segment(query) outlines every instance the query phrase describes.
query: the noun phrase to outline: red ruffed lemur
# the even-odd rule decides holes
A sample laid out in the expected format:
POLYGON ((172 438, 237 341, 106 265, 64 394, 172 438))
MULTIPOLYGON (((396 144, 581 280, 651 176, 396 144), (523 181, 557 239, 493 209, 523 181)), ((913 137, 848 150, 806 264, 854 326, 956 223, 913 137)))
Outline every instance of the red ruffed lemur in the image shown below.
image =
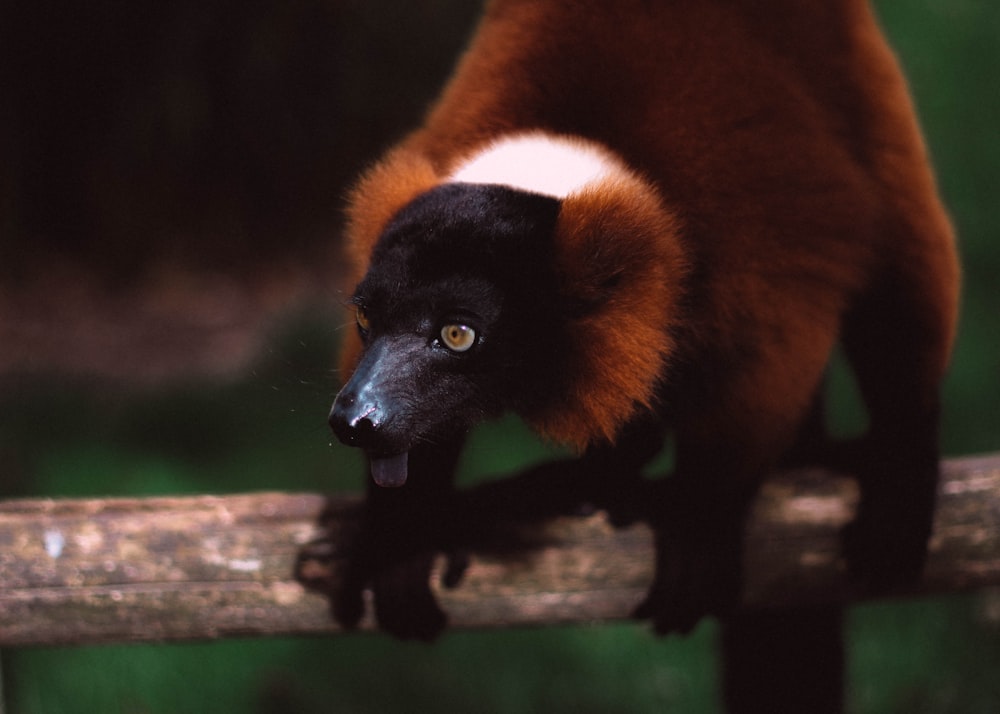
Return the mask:
POLYGON ((341 363, 349 378, 333 404, 329 423, 342 442, 365 450, 373 477, 363 535, 367 552, 334 607, 346 625, 361 616, 360 588, 372 585, 378 622, 399 636, 430 638, 445 624, 427 583, 435 536, 450 521, 451 478, 469 427, 508 410, 516 413, 545 438, 574 447, 580 456, 541 469, 568 475, 560 484, 609 492, 634 482, 669 434, 675 453, 673 473, 643 491, 642 504, 656 534, 657 574, 638 615, 651 619, 658 632, 687 632, 704 616, 731 613, 741 592, 741 536, 748 507, 763 477, 779 465, 798 460, 849 461, 862 492, 856 518, 843 534, 845 560, 853 577, 873 588, 889 588, 918 577, 927 551, 938 470, 939 389, 955 331, 959 274, 951 227, 940 201, 905 83, 866 0, 805 3, 794 0, 492 0, 450 82, 424 122, 362 177, 350 197, 347 240, 357 282, 351 301, 358 321, 341 363), (849 445, 824 441, 820 391, 830 355, 841 344, 868 410, 868 433, 849 445))

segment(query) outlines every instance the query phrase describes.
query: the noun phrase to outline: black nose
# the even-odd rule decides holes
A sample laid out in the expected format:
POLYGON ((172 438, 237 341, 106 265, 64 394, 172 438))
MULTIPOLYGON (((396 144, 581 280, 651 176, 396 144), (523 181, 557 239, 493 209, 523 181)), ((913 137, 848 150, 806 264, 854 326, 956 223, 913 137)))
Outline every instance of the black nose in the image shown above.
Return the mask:
POLYGON ((331 410, 328 421, 334 433, 341 442, 349 446, 365 448, 373 446, 377 436, 377 432, 380 421, 380 411, 377 405, 363 400, 359 400, 355 395, 341 393, 336 399, 331 410))

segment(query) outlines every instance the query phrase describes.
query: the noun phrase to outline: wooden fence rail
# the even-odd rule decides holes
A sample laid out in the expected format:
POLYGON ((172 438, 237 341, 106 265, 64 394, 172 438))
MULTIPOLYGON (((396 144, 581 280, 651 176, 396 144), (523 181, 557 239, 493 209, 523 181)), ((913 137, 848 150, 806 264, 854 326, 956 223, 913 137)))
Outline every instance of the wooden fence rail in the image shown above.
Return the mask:
MULTIPOLYGON (((0 503, 0 646, 70 643, 129 642, 337 632, 324 597, 305 590, 292 576, 300 547, 328 533, 334 546, 332 572, 337 572, 338 544, 346 542, 358 519, 357 498, 329 499, 313 494, 259 493, 227 496, 78 500, 17 500, 0 503)), ((643 525, 615 530, 600 514, 588 517, 561 517, 534 527, 538 547, 513 557, 477 552, 460 588, 437 592, 453 627, 495 627, 612 620, 626 617, 649 584, 653 559, 650 534, 643 525)), ((807 471, 779 475, 765 485, 748 528, 746 606, 854 600, 837 554, 837 529, 849 519, 856 496, 849 479, 807 471)), ((912 595, 1000 585, 1000 454, 948 460, 944 465, 937 519, 927 573, 912 595)))

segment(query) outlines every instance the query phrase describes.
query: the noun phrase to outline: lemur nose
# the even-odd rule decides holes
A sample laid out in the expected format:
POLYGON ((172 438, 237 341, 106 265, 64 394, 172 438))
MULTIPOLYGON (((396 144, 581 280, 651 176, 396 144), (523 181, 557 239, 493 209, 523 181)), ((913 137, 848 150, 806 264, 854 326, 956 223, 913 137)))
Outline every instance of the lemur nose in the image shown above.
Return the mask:
POLYGON ((331 410, 328 421, 334 433, 341 442, 349 446, 364 448, 371 445, 374 440, 378 426, 380 422, 379 415, 380 411, 377 405, 366 400, 359 400, 355 395, 341 393, 336 399, 331 410))

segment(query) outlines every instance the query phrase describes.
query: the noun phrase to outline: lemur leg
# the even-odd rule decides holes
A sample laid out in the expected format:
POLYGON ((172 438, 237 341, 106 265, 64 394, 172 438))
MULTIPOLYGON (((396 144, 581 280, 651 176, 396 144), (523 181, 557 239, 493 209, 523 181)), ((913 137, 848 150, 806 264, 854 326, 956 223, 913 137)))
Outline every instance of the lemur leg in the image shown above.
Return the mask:
POLYGON ((917 579, 926 559, 926 544, 931 533, 939 469, 940 387, 950 352, 953 329, 953 300, 947 299, 949 288, 941 271, 928 271, 927 280, 917 281, 901 275, 884 282, 878 292, 867 296, 849 315, 843 335, 845 349, 869 414, 870 427, 856 468, 861 495, 856 519, 844 532, 844 548, 851 573, 878 591, 917 579))

